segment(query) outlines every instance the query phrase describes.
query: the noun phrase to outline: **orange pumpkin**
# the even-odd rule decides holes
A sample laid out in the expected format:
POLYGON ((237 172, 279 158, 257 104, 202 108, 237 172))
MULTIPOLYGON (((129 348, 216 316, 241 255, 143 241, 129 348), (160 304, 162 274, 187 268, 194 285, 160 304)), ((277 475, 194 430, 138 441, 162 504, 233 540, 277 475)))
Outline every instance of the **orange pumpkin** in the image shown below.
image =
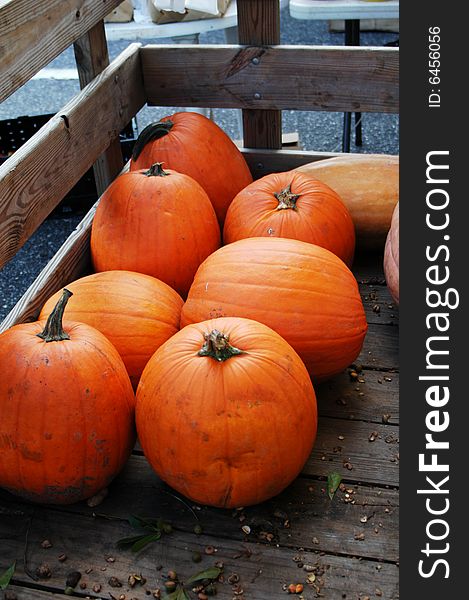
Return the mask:
MULTIPOLYGON (((106 271, 86 276, 71 283, 66 287, 75 294, 70 298, 65 311, 66 320, 82 322, 96 328, 108 338, 118 351, 123 360, 134 388, 136 388, 142 372, 149 359, 159 346, 179 330, 180 314, 183 302, 180 296, 166 284, 150 276, 138 273, 125 271, 106 271)), ((39 318, 46 318, 62 293, 57 291, 45 304, 39 318)))
POLYGON ((180 112, 164 118, 146 127, 141 133, 135 145, 130 166, 131 170, 147 168, 155 162, 163 162, 165 166, 193 177, 205 190, 210 198, 220 223, 223 223, 228 206, 237 193, 252 181, 252 176, 243 156, 237 147, 217 124, 200 114, 191 112, 180 112))
POLYGON ((315 244, 328 249, 344 261, 348 266, 352 265, 355 243, 355 234, 353 222, 347 209, 336 192, 320 181, 303 173, 291 172, 269 174, 246 187, 235 197, 228 210, 224 227, 224 242, 229 243, 248 237, 280 237, 296 239, 315 244))
POLYGON ((386 240, 384 256, 384 272, 388 288, 395 302, 399 305, 399 203, 397 203, 393 213, 391 224, 386 240))
POLYGON ((339 258, 324 248, 300 241, 282 238, 248 238, 225 246, 213 254, 199 267, 181 314, 181 326, 221 316, 236 316, 254 319, 267 325, 279 333, 296 351, 305 363, 314 381, 323 380, 341 371, 356 359, 361 349, 367 329, 364 310, 356 281, 352 273, 339 258))
POLYGON ((47 321, 16 325, 0 335, 0 476, 0 486, 25 498, 43 503, 68 504, 88 498, 107 486, 123 466, 129 456, 135 441, 134 411, 135 397, 122 360, 113 346, 100 332, 85 324, 69 322, 62 323, 63 310, 70 292, 66 291, 47 321))
POLYGON ((181 295, 186 295, 198 267, 203 260, 220 246, 220 231, 214 210, 207 195, 198 183, 189 176, 170 170, 165 171, 158 162, 148 170, 130 172, 120 175, 109 187, 102 196, 92 223, 91 240, 91 252, 95 271, 124 270, 135 271, 153 276, 168 284, 181 295))
POLYGON ((161 347, 150 360, 143 373, 137 392, 136 418, 138 435, 146 457, 160 477, 179 492, 197 502, 218 507, 239 507, 261 502, 279 493, 299 474, 311 451, 316 436, 317 418, 315 394, 306 369, 297 354, 281 337, 269 328, 252 320, 233 318, 221 318, 188 326, 176 334, 161 347))

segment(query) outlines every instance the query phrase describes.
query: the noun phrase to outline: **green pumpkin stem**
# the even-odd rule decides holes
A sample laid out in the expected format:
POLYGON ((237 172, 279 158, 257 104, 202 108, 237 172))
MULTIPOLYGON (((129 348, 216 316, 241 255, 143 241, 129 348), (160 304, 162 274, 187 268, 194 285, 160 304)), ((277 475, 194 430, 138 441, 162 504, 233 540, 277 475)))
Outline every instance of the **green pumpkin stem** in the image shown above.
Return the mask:
POLYGON ((158 162, 151 165, 151 167, 143 174, 149 177, 152 176, 158 176, 162 177, 171 175, 170 174, 170 173, 164 171, 163 168, 163 163, 158 162))
POLYGON ((291 183, 280 192, 274 193, 275 198, 277 199, 279 203, 276 210, 289 209, 296 209, 296 203, 300 195, 298 194, 293 194, 291 191, 291 183))
POLYGON ((61 297, 52 311, 49 316, 43 331, 36 335, 46 342, 69 340, 70 338, 68 334, 63 329, 62 321, 65 308, 70 297, 73 295, 71 291, 64 289, 61 297))
POLYGON ((243 354, 244 352, 234 347, 229 344, 229 336, 215 329, 208 333, 204 334, 205 343, 198 353, 198 356, 207 356, 221 362, 225 361, 233 356, 243 354))
POLYGON ((136 161, 144 148, 149 142, 160 138, 168 134, 174 125, 173 121, 168 120, 164 121, 160 121, 149 125, 142 130, 135 143, 132 154, 132 160, 136 161))

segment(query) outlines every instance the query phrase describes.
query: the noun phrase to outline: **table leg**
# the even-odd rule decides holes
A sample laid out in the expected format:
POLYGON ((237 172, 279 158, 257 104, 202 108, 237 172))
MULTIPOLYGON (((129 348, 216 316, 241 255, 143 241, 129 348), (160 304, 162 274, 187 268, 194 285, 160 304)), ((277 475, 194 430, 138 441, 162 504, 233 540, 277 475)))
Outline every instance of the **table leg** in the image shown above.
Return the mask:
MULTIPOLYGON (((345 20, 345 45, 350 46, 360 46, 360 22, 357 18, 352 20, 345 20)), ((351 119, 351 113, 344 113, 344 119, 343 142, 342 146, 344 152, 350 152, 350 141, 351 119)), ((355 113, 355 143, 358 147, 362 145, 362 132, 361 113, 355 113)))

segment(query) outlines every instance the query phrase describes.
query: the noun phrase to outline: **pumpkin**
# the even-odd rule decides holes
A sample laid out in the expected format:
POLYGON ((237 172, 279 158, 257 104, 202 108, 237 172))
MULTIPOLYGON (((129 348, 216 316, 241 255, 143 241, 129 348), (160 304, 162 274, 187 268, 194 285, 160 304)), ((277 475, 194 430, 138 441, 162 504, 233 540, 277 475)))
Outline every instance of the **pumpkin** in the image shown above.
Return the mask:
POLYGON ((355 226, 357 246, 369 249, 383 249, 387 233, 389 229, 393 211, 399 197, 399 157, 391 155, 349 155, 318 161, 301 166, 295 171, 307 174, 320 180, 336 191, 349 211, 355 226))
POLYGON ((384 256, 384 271, 387 285, 395 302, 399 305, 399 202, 395 208, 393 214, 390 229, 386 240, 384 256))
POLYGON ((70 293, 66 289, 47 321, 16 325, 0 335, 0 478, 0 486, 27 499, 43 503, 70 504, 92 496, 107 486, 124 465, 130 455, 135 439, 134 416, 135 396, 122 360, 113 346, 99 331, 85 324, 62 321, 63 310, 70 293))
POLYGON ((181 313, 181 326, 217 317, 234 316, 249 318, 261 322, 275 330, 294 348, 304 362, 314 381, 321 381, 341 371, 356 359, 361 349, 367 328, 364 310, 356 280, 343 261, 326 249, 305 242, 283 238, 258 238, 240 240, 221 248, 205 260, 198 270, 181 313))
POLYGON ((292 172, 270 174, 254 182, 242 190, 234 199, 229 208, 225 222, 223 238, 226 244, 248 237, 282 237, 295 239, 319 245, 333 252, 348 265, 352 265, 355 243, 355 234, 353 222, 347 209, 334 191, 322 182, 305 174, 292 172))
POLYGON ((181 295, 186 295, 199 264, 220 245, 220 230, 213 208, 207 195, 198 183, 189 176, 170 170, 164 170, 158 162, 149 169, 124 173, 114 180, 102 196, 92 223, 91 238, 91 253, 95 271, 124 270, 135 271, 153 276, 168 284, 181 295))
POLYGON ((164 344, 150 360, 143 373, 137 392, 136 420, 139 439, 146 457, 158 475, 172 487, 192 500, 207 505, 228 508, 259 503, 279 493, 299 474, 311 451, 316 436, 317 416, 315 393, 304 365, 291 346, 270 328, 251 320, 239 318, 220 318, 187 326, 164 344))
MULTIPOLYGON (((183 302, 180 296, 166 284, 150 276, 138 273, 125 271, 106 271, 86 276, 71 283, 66 287, 74 294, 70 299, 64 312, 67 320, 82 322, 96 328, 108 338, 118 351, 125 365, 132 384, 136 388, 142 372, 149 359, 161 344, 179 330, 180 314, 183 302)), ((40 319, 45 318, 50 312, 62 293, 57 291, 45 304, 40 313, 40 319)))
POLYGON ((201 114, 190 112, 178 112, 148 126, 141 132, 135 145, 130 165, 131 170, 147 168, 155 162, 163 162, 166 167, 191 176, 204 188, 210 198, 220 223, 223 223, 228 206, 236 194, 252 181, 252 175, 241 152, 224 131, 212 121, 201 114))

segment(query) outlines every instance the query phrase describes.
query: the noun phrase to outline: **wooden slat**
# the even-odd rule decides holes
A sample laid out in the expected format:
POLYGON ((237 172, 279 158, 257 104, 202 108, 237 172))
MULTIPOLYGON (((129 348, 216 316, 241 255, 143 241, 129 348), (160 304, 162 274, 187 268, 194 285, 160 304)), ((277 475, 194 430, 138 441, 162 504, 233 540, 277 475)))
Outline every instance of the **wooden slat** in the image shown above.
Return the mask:
MULTIPOLYGON (((345 371, 328 381, 316 386, 316 391, 319 414, 325 417, 332 417, 338 419, 360 420, 372 423, 383 423, 383 420, 395 425, 399 423, 399 372, 391 373, 387 371, 364 370, 359 374, 360 382, 351 379, 349 373, 345 371)), ((339 439, 335 445, 340 445, 339 439)))
POLYGON ((0 2, 0 102, 5 99, 41 69, 116 7, 123 0, 49 0, 45 3, 34 0, 11 0, 0 2))
MULTIPOLYGON (((32 519, 28 539, 28 569, 34 573, 41 564, 48 563, 51 573, 50 577, 34 584, 25 573, 22 561, 18 561, 15 583, 44 588, 54 591, 63 590, 68 572, 77 570, 82 573, 82 582, 88 584, 85 591, 77 589, 81 594, 92 593, 93 585, 101 585, 100 598, 118 597, 122 593, 127 598, 143 599, 151 596, 151 591, 163 587, 168 570, 175 570, 182 580, 221 561, 224 566, 225 582, 217 584, 218 597, 228 600, 233 597, 233 583, 228 582, 228 576, 235 572, 239 578, 239 589, 245 590, 242 596, 253 600, 270 600, 285 596, 284 584, 302 582, 305 587, 305 598, 316 596, 314 588, 306 583, 308 573, 297 567, 298 560, 315 568, 317 575, 316 587, 326 599, 351 598, 375 597, 377 588, 385 599, 397 599, 397 585, 398 573, 396 565, 387 563, 377 565, 376 561, 360 560, 342 556, 320 555, 311 551, 286 550, 272 545, 252 543, 240 532, 236 539, 218 538, 175 530, 139 553, 116 549, 115 540, 136 533, 125 522, 72 515, 42 508, 39 515, 32 519), (144 586, 128 587, 127 578, 131 573, 140 573, 147 579, 144 586), (109 581, 113 576, 123 583, 119 589, 111 587, 109 581), (191 559, 193 552, 201 553, 201 562, 196 564, 191 559), (47 538, 53 547, 45 550, 40 543, 47 538), (214 554, 206 556, 204 549, 211 544, 214 548, 214 554), (56 557, 64 553, 68 559, 61 564, 56 557)), ((7 556, 22 556, 27 522, 12 518, 5 525, 5 534, 12 536, 2 542, 2 551, 7 556)), ((153 506, 150 516, 158 516, 158 507, 153 506)), ((357 546, 364 543, 356 541, 357 546)))
MULTIPOLYGON (((280 44, 280 9, 278 0, 259 0, 255 2, 248 0, 238 0, 237 5, 238 27, 238 38, 239 44, 251 46, 267 46, 280 44)), ((252 148, 267 148, 278 149, 282 148, 282 116, 280 110, 264 110, 243 109, 243 132, 244 146, 252 148)))
POLYGON ((273 150, 263 149, 241 148, 241 151, 253 175, 255 180, 273 172, 281 172, 291 170, 305 164, 319 160, 337 157, 343 155, 339 153, 288 150, 273 150))
POLYGON ((301 46, 262 47, 218 46, 149 46, 142 48, 142 62, 147 99, 149 104, 164 106, 188 106, 255 109, 293 109, 323 111, 398 112, 399 106, 398 92, 399 52, 397 48, 301 46))
POLYGON ((36 134, 0 166, 0 267, 14 255, 46 217, 80 178, 143 105, 145 101, 142 87, 138 44, 132 44, 118 58, 73 99, 36 134))
POLYGON ((320 417, 318 427, 318 434, 314 449, 303 470, 303 474, 310 476, 326 476, 333 471, 339 472, 343 478, 350 481, 371 484, 398 486, 399 482, 399 431, 396 426, 324 417, 320 417), (374 441, 369 441, 371 437, 375 437, 374 441))
POLYGON ((399 336, 398 327, 372 323, 368 325, 368 330, 362 350, 356 361, 365 368, 371 369, 396 370, 399 368, 399 336))
MULTIPOLYGON (((386 285, 378 285, 372 283, 360 283, 359 288, 365 311, 368 323, 376 324, 397 325, 399 317, 398 308, 394 302, 386 285)), ((382 277, 384 280, 384 273, 382 277)))
MULTIPOLYGON (((109 56, 103 19, 74 43, 74 48, 80 83, 82 89, 109 65, 109 56)), ((110 143, 109 147, 104 154, 99 157, 93 166, 95 182, 98 195, 101 195, 108 186, 121 170, 123 165, 123 158, 118 135, 110 143)))

